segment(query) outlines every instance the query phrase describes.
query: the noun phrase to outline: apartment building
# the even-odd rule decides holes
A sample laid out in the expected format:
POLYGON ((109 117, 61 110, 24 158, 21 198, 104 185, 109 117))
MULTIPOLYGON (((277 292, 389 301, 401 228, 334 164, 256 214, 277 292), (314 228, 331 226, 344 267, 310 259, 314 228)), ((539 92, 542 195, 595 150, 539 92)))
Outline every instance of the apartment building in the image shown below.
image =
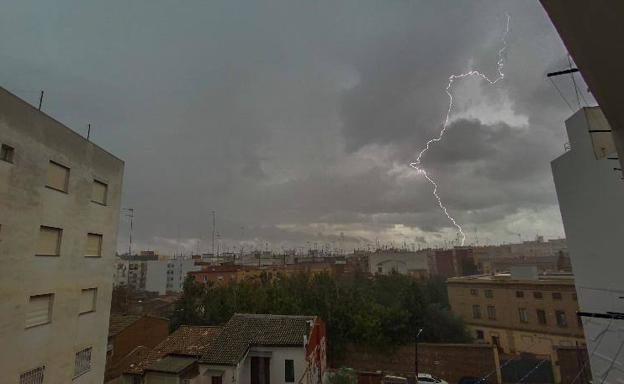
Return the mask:
POLYGON ((428 263, 428 258, 429 250, 417 251, 391 250, 381 250, 368 254, 368 259, 369 273, 376 274, 387 275, 393 273, 397 273, 419 277, 427 277, 429 272, 428 263))
POLYGON ((161 295, 171 292, 182 292, 184 283, 188 273, 192 271, 197 271, 201 269, 201 266, 195 265, 195 260, 179 258, 173 258, 175 259, 152 261, 147 261, 146 266, 145 285, 144 289, 149 292, 156 292, 161 295))
POLYGON ((7 91, 0 87, 0 290, 1 294, 0 307, 0 370, 4 382, 27 384, 103 383, 112 285, 113 267, 124 165, 122 161, 7 91))
POLYGON ((624 183, 618 161, 618 156, 610 125, 599 107, 580 109, 565 122, 569 143, 565 152, 551 163, 563 224, 568 241, 571 262, 575 275, 580 307, 583 312, 593 314, 593 318, 584 318, 585 331, 595 382, 608 377, 609 382, 624 381, 624 354, 620 353, 624 340, 622 329, 623 321, 611 315, 624 312, 624 280, 621 273, 623 267, 621 244, 624 228, 624 183))
POLYGON ((556 347, 583 346, 585 342, 582 324, 576 315, 578 305, 573 275, 569 274, 538 275, 536 267, 513 267, 511 273, 492 275, 482 275, 451 278, 447 280, 449 299, 452 311, 463 319, 477 341, 498 346, 501 352, 510 354, 527 353, 548 356, 554 364, 557 360, 556 347))

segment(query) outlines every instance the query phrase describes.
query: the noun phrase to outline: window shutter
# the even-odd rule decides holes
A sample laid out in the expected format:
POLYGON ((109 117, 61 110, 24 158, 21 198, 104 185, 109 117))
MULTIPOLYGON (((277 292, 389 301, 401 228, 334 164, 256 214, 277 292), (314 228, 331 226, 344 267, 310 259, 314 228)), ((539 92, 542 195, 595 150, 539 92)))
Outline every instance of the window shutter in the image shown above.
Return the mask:
POLYGON ((47 180, 47 186, 51 187, 55 189, 67 192, 67 188, 69 175, 69 168, 63 166, 54 162, 50 161, 48 169, 47 180))
POLYGON ((85 255, 88 256, 101 256, 101 251, 102 235, 89 233, 87 237, 87 247, 85 255))
POLYGON ((59 255, 60 245, 61 229, 51 227, 41 226, 38 241, 37 251, 37 255, 59 255))
POLYGON ((96 296, 97 292, 97 288, 90 288, 88 289, 83 289, 81 292, 79 314, 95 311, 96 296))
POLYGON ((107 185, 94 179, 93 183, 92 194, 92 201, 96 202, 103 205, 106 205, 107 195, 107 185))
POLYGON ((52 300, 53 296, 52 294, 43 295, 31 296, 29 301, 27 314, 26 315, 26 328, 31 327, 37 325, 48 323, 51 319, 52 300))

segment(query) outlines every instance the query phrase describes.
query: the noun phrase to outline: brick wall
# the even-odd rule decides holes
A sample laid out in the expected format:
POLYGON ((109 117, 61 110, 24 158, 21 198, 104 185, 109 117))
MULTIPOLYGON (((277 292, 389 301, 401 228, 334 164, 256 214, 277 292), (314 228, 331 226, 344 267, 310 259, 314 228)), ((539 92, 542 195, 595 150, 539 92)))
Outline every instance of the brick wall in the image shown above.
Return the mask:
POLYGON ((588 361, 588 356, 586 348, 568 347, 558 347, 556 352, 558 356, 558 362, 561 378, 561 384, 570 384, 573 382, 576 384, 588 384, 592 378, 591 370, 588 361))
MULTIPOLYGON (((464 376, 480 377, 493 373, 488 379, 488 383, 500 383, 500 375, 497 350, 491 346, 475 344, 450 344, 420 343, 419 348, 419 372, 428 373, 442 378, 452 384, 456 383, 464 376)), ((343 355, 334 365, 335 368, 348 367, 367 372, 382 371, 386 374, 413 374, 414 368, 414 346, 400 347, 393 351, 387 352, 380 352, 372 351, 360 346, 349 346, 343 355)))

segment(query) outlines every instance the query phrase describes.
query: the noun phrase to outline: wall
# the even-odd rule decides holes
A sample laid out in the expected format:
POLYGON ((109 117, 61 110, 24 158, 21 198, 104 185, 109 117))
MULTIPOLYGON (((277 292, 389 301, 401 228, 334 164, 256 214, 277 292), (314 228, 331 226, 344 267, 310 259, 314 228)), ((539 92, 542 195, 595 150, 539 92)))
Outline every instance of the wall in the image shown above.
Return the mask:
MULTIPOLYGON (((575 273, 579 303, 582 311, 604 313, 608 311, 624 312, 624 301, 618 298, 624 294, 624 281, 621 276, 624 263, 621 245, 624 231, 624 182, 620 179, 621 173, 613 170, 619 162, 608 158, 617 158, 616 154, 596 160, 589 129, 603 129, 608 126, 599 108, 585 108, 574 114, 566 123, 571 149, 552 162, 552 170, 573 269, 575 273)), ((624 341, 624 335, 621 331, 621 322, 595 318, 590 321, 584 320, 588 349, 598 348, 591 357, 592 370, 597 381, 609 369, 619 347, 624 341)), ((624 380, 624 370, 612 369, 608 381, 624 380)), ((616 366, 624 366, 624 354, 619 354, 616 366)))
MULTIPOLYGON (((499 358, 496 349, 490 346, 470 344, 442 344, 420 343, 418 349, 419 373, 428 373, 441 378, 451 383, 456 383, 464 376, 481 377, 491 374, 487 380, 491 383, 500 383, 499 358)), ((364 371, 383 371, 387 374, 395 373, 396 374, 413 375, 414 369, 414 346, 400 347, 393 351, 385 352, 370 351, 363 347, 349 346, 343 355, 342 359, 335 364, 335 368, 348 367, 364 371)))
POLYGON ((588 363, 588 354, 586 348, 566 347, 560 347, 556 349, 558 357, 558 363, 561 374, 561 384, 588 384, 591 379, 591 369, 588 363))
POLYGON ((285 359, 290 359, 294 360, 295 376, 295 383, 297 383, 304 373, 306 365, 305 356, 305 351, 303 347, 252 347, 242 364, 239 371, 240 383, 251 383, 251 357, 256 356, 270 356, 271 360, 270 371, 270 382, 273 384, 284 384, 285 364, 285 359))
POLYGON ((153 348, 157 345, 169 335, 169 320, 150 316, 143 316, 114 336, 111 341, 113 348, 111 357, 106 366, 115 366, 118 362, 132 351, 139 346, 144 346, 149 348, 153 348))
POLYGON ((73 383, 102 383, 104 373, 113 271, 123 172, 123 162, 103 150, 61 124, 0 88, 0 142, 15 147, 15 157, 13 165, 0 160, 0 291, 2 295, 0 302, 0 356, 0 371, 7 382, 17 382, 21 373, 45 364, 45 383, 50 384, 72 382, 75 352, 92 346, 91 369, 73 383), (25 317, 29 295, 55 293, 51 323, 24 329, 25 317), (40 224, 63 228, 60 256, 35 256, 40 224), (50 159, 71 167, 68 194, 45 187, 47 169, 50 159), (97 287, 97 307, 95 312, 79 315, 78 308, 81 289, 97 287), (103 234, 102 257, 84 258, 87 232, 103 234), (106 207, 91 202, 91 190, 94 176, 108 184, 108 201, 106 207))
POLYGON ((375 274, 379 273, 384 274, 388 274, 395 271, 401 274, 407 274, 411 271, 418 270, 428 270, 427 257, 427 253, 423 251, 415 252, 392 250, 384 250, 371 253, 368 256, 369 273, 375 274))

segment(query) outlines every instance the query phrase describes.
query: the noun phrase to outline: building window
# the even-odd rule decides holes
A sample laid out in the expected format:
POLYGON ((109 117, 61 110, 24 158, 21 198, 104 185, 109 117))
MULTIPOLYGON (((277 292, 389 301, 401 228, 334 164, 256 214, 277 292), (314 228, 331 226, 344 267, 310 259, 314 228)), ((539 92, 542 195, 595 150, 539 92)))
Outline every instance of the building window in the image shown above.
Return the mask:
POLYGON ((580 329, 581 327, 582 329, 583 325, 582 317, 578 315, 576 316, 577 318, 577 324, 580 329))
POLYGON ((89 288, 87 289, 82 289, 80 299, 80 303, 79 314, 83 314, 96 311, 97 288, 89 288))
POLYGON ((476 339, 481 340, 485 339, 484 338, 484 332, 481 330, 476 330, 476 339))
POLYGON ((51 322, 52 311, 54 294, 44 294, 38 295, 30 296, 26 316, 26 322, 25 327, 28 328, 49 323, 51 322))
POLYGON ((84 256, 91 257, 101 257, 102 238, 101 234, 88 233, 87 238, 87 248, 84 256))
POLYGON ((251 357, 251 384, 270 384, 270 357, 251 357))
POLYGON ((560 311, 555 311, 555 313, 557 324, 560 327, 567 327, 567 321, 566 316, 564 311, 562 311, 558 310, 560 311))
POLYGON ((516 291, 516 297, 519 298, 524 298, 524 292, 522 291, 516 291))
POLYGON ((91 201, 103 205, 107 205, 107 184, 104 183, 97 180, 93 180, 92 191, 92 196, 91 201))
POLYGON ((211 384, 222 384, 222 376, 211 376, 211 384))
POLYGON ((495 306, 487 306, 488 319, 493 320, 497 319, 496 318, 496 310, 495 306))
POLYGON ((285 362, 285 382, 286 382, 290 383, 295 381, 294 360, 286 359, 285 362))
POLYGON ((542 292, 538 291, 534 291, 536 292, 533 292, 533 295, 535 299, 542 299, 543 297, 543 296, 542 292))
POLYGON ((562 294, 559 292, 553 292, 552 295, 553 300, 562 300, 562 294))
POLYGON ((479 319, 481 318, 481 314, 480 305, 475 304, 475 305, 472 306, 473 316, 474 319, 479 319))
POLYGON ((43 384, 44 378, 45 366, 41 366, 36 368, 20 374, 20 379, 19 384, 43 384))
POLYGON ((40 231, 38 239, 37 249, 36 254, 40 256, 60 256, 60 249, 62 234, 62 229, 58 228, 51 227, 45 226, 40 226, 40 231))
POLYGON ((68 191, 68 185, 70 169, 64 166, 50 160, 47 175, 47 182, 46 187, 54 189, 59 191, 66 192, 68 191))
POLYGON ((75 354, 75 359, 74 378, 79 376, 89 371, 91 367, 91 356, 92 348, 91 347, 83 349, 75 354))
POLYGON ((493 298, 493 291, 488 289, 489 290, 485 290, 484 294, 486 298, 493 298))
POLYGON ((546 314, 544 310, 538 309, 536 312, 538 320, 538 323, 542 325, 546 325, 547 323, 546 314))
POLYGON ((0 160, 10 163, 13 163, 14 157, 14 148, 5 144, 2 144, 0 148, 0 160))
POLYGON ((378 274, 379 273, 382 273, 383 271, 383 267, 379 266, 377 269, 378 274))
POLYGON ((524 323, 528 323, 528 313, 526 308, 519 308, 518 310, 520 323, 521 322, 524 323))
POLYGON ((576 301, 578 300, 577 295, 578 294, 574 293, 572 294, 572 298, 575 302, 576 301))
POLYGON ((470 295, 474 296, 478 296, 478 290, 473 288, 471 289, 470 290, 470 295))

